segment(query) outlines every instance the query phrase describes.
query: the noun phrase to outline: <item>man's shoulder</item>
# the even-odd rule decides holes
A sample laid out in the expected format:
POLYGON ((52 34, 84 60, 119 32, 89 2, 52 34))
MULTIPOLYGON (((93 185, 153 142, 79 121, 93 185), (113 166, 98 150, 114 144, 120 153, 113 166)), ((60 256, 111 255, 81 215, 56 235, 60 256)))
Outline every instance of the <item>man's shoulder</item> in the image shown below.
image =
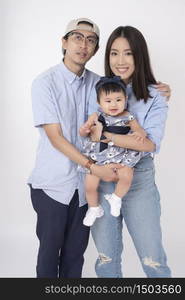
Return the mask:
POLYGON ((100 79, 100 75, 94 72, 89 70, 90 69, 86 69, 87 78, 90 78, 94 81, 98 81, 100 79))
POLYGON ((46 81, 51 79, 53 74, 56 73, 56 72, 58 69, 60 65, 58 64, 53 66, 52 66, 40 73, 33 79, 33 83, 35 82, 39 82, 46 81))

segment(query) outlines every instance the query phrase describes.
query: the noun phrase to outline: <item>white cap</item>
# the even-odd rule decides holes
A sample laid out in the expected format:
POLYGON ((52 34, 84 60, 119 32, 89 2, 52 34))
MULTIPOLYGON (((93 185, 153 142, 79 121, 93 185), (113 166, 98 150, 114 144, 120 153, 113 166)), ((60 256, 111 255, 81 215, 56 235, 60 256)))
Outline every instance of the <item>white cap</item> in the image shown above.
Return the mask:
POLYGON ((91 20, 87 18, 79 18, 77 19, 71 20, 68 24, 65 31, 64 36, 70 32, 75 30, 82 29, 80 30, 85 30, 93 32, 99 37, 100 36, 100 32, 98 26, 91 20), (84 24, 78 24, 82 22, 86 22, 90 23, 91 26, 84 24), (87 26, 87 29, 84 27, 87 26))

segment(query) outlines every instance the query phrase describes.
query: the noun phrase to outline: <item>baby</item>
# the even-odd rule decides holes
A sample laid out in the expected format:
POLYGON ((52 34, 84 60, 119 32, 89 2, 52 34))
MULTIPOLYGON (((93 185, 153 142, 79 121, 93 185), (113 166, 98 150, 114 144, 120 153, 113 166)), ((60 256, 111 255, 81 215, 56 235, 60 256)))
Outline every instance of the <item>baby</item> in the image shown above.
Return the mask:
MULTIPOLYGON (((142 152, 140 152, 115 146, 113 137, 108 141, 102 133, 106 131, 115 134, 129 134, 134 133, 137 138, 145 138, 146 134, 136 120, 135 117, 126 110, 127 106, 127 98, 124 83, 118 75, 113 77, 103 77, 98 81, 96 85, 97 101, 99 105, 98 113, 91 115, 86 122, 80 129, 80 135, 84 137, 84 150, 83 154, 85 155, 99 165, 114 163, 121 164, 123 167, 116 170, 118 176, 118 180, 115 187, 115 191, 111 194, 105 195, 105 199, 109 202, 111 214, 116 217, 120 215, 120 211, 122 203, 122 199, 126 194, 131 186, 133 175, 133 168, 142 156, 142 152), (87 125, 91 119, 95 120, 95 115, 97 120, 93 126, 96 130, 96 140, 98 135, 99 141, 92 141, 93 134, 89 133, 88 134, 87 125)), ((85 184, 86 199, 88 203, 88 210, 82 224, 88 226, 92 226, 96 219, 104 215, 103 207, 98 202, 98 186, 101 179, 98 177, 86 171, 85 184)))

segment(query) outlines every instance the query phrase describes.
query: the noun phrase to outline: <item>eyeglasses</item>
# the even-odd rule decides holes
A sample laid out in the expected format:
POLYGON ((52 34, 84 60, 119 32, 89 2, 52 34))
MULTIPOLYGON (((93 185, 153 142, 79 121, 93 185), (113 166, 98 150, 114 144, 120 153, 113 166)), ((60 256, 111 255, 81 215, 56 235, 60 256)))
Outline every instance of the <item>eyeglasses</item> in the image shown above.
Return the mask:
POLYGON ((84 41, 85 40, 87 41, 87 45, 90 47, 95 47, 97 45, 98 41, 98 39, 94 36, 89 36, 85 37, 82 33, 76 32, 70 32, 67 36, 67 37, 71 36, 71 39, 77 44, 82 44, 84 41))

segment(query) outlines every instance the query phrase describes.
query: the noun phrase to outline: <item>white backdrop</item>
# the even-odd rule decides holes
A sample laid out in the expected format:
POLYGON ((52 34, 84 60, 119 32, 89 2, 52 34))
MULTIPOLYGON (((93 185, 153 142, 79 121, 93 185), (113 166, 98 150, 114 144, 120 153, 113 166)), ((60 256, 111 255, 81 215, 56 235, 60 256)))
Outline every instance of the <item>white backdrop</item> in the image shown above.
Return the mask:
MULTIPOLYGON (((169 83, 172 89, 172 94, 169 105, 170 106, 165 135, 160 153, 156 157, 156 179, 161 195, 163 240, 169 263, 174 277, 185 277, 185 235, 184 172, 185 168, 184 157, 184 140, 185 132, 184 123, 185 107, 184 96, 185 74, 185 41, 184 37, 185 19, 185 0, 118 0, 114 2, 105 0, 96 0, 92 1, 82 0, 0 0, 0 49, 1 53, 0 60, 0 99, 1 103, 0 116, 1 120, 0 175, 1 194, 0 215, 0 277, 35 277, 35 270, 38 242, 35 233, 36 216, 32 208, 26 181, 33 167, 38 139, 38 132, 33 126, 30 91, 31 82, 36 75, 53 65, 59 63, 62 57, 60 41, 67 23, 73 18, 84 17, 92 18, 100 27, 101 33, 100 49, 94 58, 88 63, 87 67, 103 76, 103 64, 105 45, 109 35, 118 25, 131 25, 137 27, 144 35, 148 44, 154 72, 158 80, 169 83)), ((123 269, 125 277, 145 277, 130 238, 125 227, 124 232, 125 251, 123 257, 123 269)), ((94 264, 97 254, 91 238, 85 256, 83 277, 95 277, 94 264)))

